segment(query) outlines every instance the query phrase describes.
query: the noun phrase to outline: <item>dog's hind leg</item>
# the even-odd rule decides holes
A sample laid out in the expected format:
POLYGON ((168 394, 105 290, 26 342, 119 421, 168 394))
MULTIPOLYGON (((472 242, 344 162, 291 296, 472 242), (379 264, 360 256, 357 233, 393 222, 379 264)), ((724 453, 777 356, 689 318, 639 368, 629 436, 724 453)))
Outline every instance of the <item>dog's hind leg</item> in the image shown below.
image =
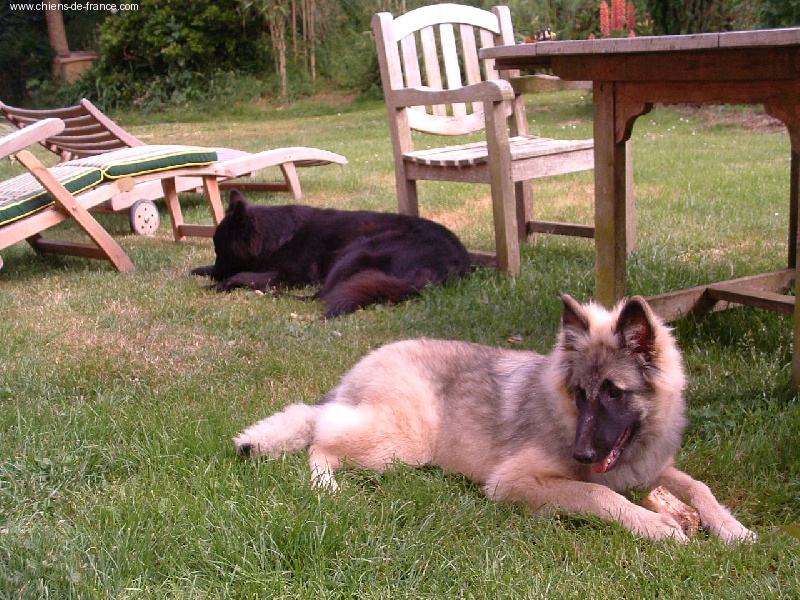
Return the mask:
POLYGON ((326 490, 331 492, 335 492, 340 488, 334 477, 334 473, 341 468, 342 464, 340 459, 336 456, 325 452, 317 447, 311 446, 309 461, 312 479, 312 486, 316 489, 326 490))

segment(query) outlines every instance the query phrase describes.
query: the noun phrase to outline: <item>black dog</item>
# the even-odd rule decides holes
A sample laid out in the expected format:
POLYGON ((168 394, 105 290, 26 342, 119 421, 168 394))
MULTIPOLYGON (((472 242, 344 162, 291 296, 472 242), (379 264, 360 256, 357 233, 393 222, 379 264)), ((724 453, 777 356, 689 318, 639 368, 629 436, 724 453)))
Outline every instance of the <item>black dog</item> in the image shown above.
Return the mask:
POLYGON ((441 225, 419 217, 367 211, 347 211, 290 205, 270 207, 250 206, 239 192, 233 190, 226 214, 216 230, 213 238, 216 255, 216 264, 192 270, 192 274, 209 276, 217 282, 213 289, 224 292, 241 286, 263 291, 272 286, 298 286, 321 283, 322 288, 314 296, 326 305, 325 317, 331 318, 377 302, 396 302, 417 293, 427 285, 444 283, 450 279, 463 277, 470 269, 470 256, 456 235, 441 225))

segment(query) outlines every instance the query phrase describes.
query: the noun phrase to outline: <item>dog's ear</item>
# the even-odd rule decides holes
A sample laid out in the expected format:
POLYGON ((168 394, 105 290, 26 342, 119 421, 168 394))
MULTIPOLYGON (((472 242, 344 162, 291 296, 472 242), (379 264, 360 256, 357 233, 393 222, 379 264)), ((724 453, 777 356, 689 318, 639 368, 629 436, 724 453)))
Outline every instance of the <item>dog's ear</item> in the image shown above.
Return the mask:
POLYGON ((575 349, 579 339, 585 336, 589 330, 589 322, 584 310, 580 303, 570 296, 566 294, 562 296, 563 311, 562 315, 561 344, 564 349, 568 350, 575 349))
POLYGON ((561 299, 563 304, 562 323, 562 328, 576 330, 581 333, 586 333, 589 329, 589 322, 580 303, 568 294, 564 294, 561 299))
POLYGON ((646 362, 650 362, 654 351, 656 326, 655 317, 644 299, 638 295, 627 300, 620 313, 615 327, 623 345, 633 352, 641 356, 646 362))
POLYGON ((240 216, 245 215, 248 205, 243 195, 237 190, 232 190, 229 196, 229 204, 226 213, 228 215, 233 215, 240 216))

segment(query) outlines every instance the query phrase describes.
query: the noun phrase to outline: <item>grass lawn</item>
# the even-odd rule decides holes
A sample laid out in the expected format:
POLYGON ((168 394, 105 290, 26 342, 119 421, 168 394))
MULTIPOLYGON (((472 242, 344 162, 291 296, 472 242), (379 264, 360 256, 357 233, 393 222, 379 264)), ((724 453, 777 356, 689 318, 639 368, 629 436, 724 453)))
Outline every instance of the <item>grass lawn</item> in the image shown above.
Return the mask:
MULTIPOLYGON (((677 465, 708 484, 720 500, 761 537, 756 543, 730 547, 701 534, 686 544, 645 542, 613 524, 582 517, 533 518, 525 508, 491 503, 466 479, 434 469, 400 467, 383 476, 360 472, 343 473, 340 495, 313 493, 305 454, 260 463, 237 459, 231 439, 239 430, 292 401, 316 402, 365 352, 386 342, 420 335, 550 351, 559 324, 561 292, 589 301, 593 291, 593 242, 545 235, 523 248, 522 275, 514 280, 486 268, 457 283, 395 306, 377 306, 327 322, 318 304, 239 291, 226 295, 211 294, 189 270, 214 261, 209 239, 172 243, 167 214, 162 204, 162 227, 153 239, 130 235, 125 216, 98 216, 136 264, 136 272, 121 275, 99 261, 38 256, 23 243, 1 251, 0 298, 0 598, 797 598, 799 541, 778 528, 800 521, 800 406, 789 388, 791 318, 753 309, 739 309, 674 324, 687 365, 690 426, 677 465)), ((646 294, 779 268, 786 263, 789 141, 782 128, 744 126, 746 113, 658 108, 636 122, 634 144, 639 249, 629 262, 630 292, 646 294)), ((316 206, 396 210, 390 142, 383 105, 325 98, 283 109, 234 105, 211 115, 189 110, 182 113, 117 115, 118 120, 145 141, 221 145, 249 149, 307 144, 345 154, 349 165, 302 170, 303 202, 316 206)), ((493 249, 488 187, 430 183, 420 185, 423 213, 452 227, 471 249, 493 249)), ((592 174, 587 172, 537 182, 538 210, 543 219, 591 222, 592 174)), ((547 96, 531 108, 531 129, 543 135, 589 138, 591 107, 577 92, 547 96)), ((187 221, 210 221, 203 201, 188 198, 187 221)), ((287 203, 288 194, 251 195, 255 203, 287 203)), ((2 162, 0 177, 20 171, 18 166, 2 162)))

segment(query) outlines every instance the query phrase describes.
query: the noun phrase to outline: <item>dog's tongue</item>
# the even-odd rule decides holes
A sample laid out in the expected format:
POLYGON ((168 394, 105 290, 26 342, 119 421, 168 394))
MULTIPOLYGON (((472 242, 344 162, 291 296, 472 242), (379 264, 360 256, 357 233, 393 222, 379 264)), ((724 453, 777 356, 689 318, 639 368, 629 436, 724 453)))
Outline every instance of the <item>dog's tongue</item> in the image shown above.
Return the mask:
POLYGON ((615 466, 621 455, 634 430, 630 427, 625 430, 617 441, 611 452, 602 460, 591 465, 592 471, 596 473, 605 473, 615 466))
POLYGON ((615 460, 615 452, 613 452, 603 460, 599 462, 591 464, 592 471, 596 473, 603 473, 607 472, 615 460))

